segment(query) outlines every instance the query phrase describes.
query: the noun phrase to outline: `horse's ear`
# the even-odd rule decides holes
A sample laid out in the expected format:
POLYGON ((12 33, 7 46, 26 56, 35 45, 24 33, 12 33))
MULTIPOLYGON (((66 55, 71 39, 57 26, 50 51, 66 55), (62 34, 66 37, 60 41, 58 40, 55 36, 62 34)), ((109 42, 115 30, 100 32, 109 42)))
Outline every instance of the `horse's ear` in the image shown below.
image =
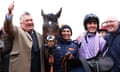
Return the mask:
POLYGON ((41 11, 41 15, 44 16, 45 15, 42 9, 41 11))
POLYGON ((62 10, 62 8, 60 8, 60 9, 56 14, 57 17, 59 18, 61 14, 62 10))

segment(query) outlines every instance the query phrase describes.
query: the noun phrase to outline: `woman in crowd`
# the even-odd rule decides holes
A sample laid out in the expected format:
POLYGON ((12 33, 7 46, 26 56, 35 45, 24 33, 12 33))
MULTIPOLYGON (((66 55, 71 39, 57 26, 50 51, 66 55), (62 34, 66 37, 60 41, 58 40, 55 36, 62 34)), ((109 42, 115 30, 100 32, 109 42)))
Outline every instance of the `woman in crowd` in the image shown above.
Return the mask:
POLYGON ((84 71, 82 67, 80 66, 82 66, 80 61, 78 57, 78 48, 77 44, 75 44, 74 40, 73 42, 71 38, 72 34, 72 30, 71 27, 67 25, 63 25, 60 29, 60 37, 58 41, 56 51, 55 49, 54 60, 54 72, 83 72, 84 71))

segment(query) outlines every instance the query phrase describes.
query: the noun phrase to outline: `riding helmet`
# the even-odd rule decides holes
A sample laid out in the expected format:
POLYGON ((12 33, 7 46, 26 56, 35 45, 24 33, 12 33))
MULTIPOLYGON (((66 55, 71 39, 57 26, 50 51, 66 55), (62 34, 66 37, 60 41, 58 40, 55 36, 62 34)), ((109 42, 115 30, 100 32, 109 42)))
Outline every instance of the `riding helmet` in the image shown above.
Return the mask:
POLYGON ((85 30, 87 30, 87 23, 91 21, 97 22, 97 30, 99 30, 99 20, 98 16, 95 15, 95 14, 89 13, 91 14, 87 14, 84 19, 83 25, 84 25, 85 30))

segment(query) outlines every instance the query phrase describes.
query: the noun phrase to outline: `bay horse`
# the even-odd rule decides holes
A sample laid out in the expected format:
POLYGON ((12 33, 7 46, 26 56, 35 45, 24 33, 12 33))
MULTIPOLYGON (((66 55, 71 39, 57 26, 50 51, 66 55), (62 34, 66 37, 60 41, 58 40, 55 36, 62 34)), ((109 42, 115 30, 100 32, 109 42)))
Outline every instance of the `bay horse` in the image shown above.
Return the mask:
MULTIPOLYGON (((48 59, 51 55, 53 58, 55 47, 56 49, 56 44, 58 39, 59 33, 59 29, 58 18, 59 18, 61 14, 62 8, 60 8, 60 10, 55 14, 51 13, 47 14, 44 13, 42 9, 41 12, 41 14, 43 18, 43 39, 44 45, 43 45, 45 49, 46 56, 46 60, 48 60, 48 59)), ((53 72, 53 63, 50 63, 47 61, 50 66, 49 68, 50 72, 53 72)))

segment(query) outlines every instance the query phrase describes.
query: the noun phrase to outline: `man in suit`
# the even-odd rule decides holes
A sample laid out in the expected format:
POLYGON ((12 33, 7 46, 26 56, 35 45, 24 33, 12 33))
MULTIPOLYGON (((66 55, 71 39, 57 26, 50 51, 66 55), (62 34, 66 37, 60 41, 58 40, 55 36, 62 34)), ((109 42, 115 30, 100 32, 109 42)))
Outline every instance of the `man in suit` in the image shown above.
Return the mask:
POLYGON ((20 20, 20 27, 15 26, 12 24, 13 23, 8 21, 12 21, 13 16, 12 13, 14 6, 14 1, 8 8, 8 13, 5 18, 5 22, 4 27, 6 31, 8 34, 9 35, 10 35, 9 32, 13 32, 14 39, 13 40, 13 48, 10 54, 10 61, 9 68, 9 72, 44 72, 45 69, 44 64, 44 50, 42 46, 43 44, 42 45, 43 41, 42 43, 42 37, 39 33, 34 30, 34 24, 33 19, 30 13, 26 12, 21 15, 20 20))

